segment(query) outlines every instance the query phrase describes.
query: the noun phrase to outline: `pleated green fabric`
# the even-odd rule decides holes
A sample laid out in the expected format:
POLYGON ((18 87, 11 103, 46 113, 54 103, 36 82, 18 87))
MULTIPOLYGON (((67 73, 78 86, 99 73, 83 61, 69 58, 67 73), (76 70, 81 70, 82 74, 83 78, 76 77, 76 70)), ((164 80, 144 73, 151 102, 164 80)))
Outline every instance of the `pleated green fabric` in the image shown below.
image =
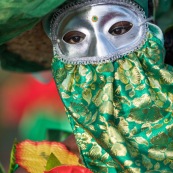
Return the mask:
POLYGON ((46 15, 51 12, 61 4, 66 1, 64 0, 1 0, 0 3, 0 45, 17 36, 23 32, 24 32, 34 27, 36 23, 37 23, 46 15))
POLYGON ((54 57, 52 65, 53 75, 60 94, 66 109, 67 114, 71 123, 85 165, 95 173, 169 173, 173 173, 173 68, 163 63, 165 53, 162 40, 156 37, 156 34, 151 29, 148 33, 146 42, 140 49, 121 58, 114 62, 96 65, 75 65, 65 64, 58 59, 58 55, 54 57))

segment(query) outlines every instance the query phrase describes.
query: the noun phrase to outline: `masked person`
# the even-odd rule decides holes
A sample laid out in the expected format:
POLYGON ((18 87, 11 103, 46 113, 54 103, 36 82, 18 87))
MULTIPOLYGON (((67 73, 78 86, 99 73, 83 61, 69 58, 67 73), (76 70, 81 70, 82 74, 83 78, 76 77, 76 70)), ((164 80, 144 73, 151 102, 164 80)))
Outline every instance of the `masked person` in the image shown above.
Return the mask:
POLYGON ((73 130, 84 164, 94 172, 124 173, 125 172, 135 173, 154 172, 169 173, 173 172, 173 84, 173 71, 172 67, 164 65, 164 57, 165 53, 162 32, 157 26, 147 22, 147 0, 143 1, 109 0, 87 0, 83 1, 75 1, 64 4, 45 20, 45 26, 48 34, 52 40, 54 51, 54 57, 52 63, 53 74, 73 130))

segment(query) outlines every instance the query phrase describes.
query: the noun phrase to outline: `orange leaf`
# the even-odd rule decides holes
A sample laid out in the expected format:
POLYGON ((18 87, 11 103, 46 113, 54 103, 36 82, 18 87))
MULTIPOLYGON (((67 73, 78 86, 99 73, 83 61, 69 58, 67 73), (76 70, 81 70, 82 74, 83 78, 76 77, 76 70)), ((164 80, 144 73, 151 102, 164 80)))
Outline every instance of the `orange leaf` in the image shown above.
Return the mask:
POLYGON ((80 166, 60 166, 58 167, 57 167, 49 171, 45 171, 44 173, 92 173, 90 170, 84 167, 80 166))
POLYGON ((16 146, 16 163, 20 166, 27 170, 30 173, 42 173, 44 172, 47 161, 51 153, 52 153, 57 157, 61 164, 70 165, 80 165, 79 162, 79 158, 74 154, 67 149, 66 146, 61 143, 55 142, 50 142, 46 141, 40 142, 35 142, 27 140, 20 143, 16 146))

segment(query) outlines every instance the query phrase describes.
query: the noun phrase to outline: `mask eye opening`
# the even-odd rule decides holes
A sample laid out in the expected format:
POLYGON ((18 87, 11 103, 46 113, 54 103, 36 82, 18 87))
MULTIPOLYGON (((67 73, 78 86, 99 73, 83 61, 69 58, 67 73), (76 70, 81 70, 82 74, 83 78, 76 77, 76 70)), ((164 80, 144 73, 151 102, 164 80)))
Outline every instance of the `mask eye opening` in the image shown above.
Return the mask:
POLYGON ((109 30, 108 32, 112 35, 115 36, 122 35, 128 32, 132 29, 133 25, 131 22, 125 21, 121 21, 119 22, 118 22, 112 25, 109 30))
POLYGON ((64 35, 62 39, 64 39, 62 40, 66 42, 64 43, 73 44, 79 44, 80 43, 85 39, 86 35, 83 33, 79 31, 70 31, 65 34, 64 35))

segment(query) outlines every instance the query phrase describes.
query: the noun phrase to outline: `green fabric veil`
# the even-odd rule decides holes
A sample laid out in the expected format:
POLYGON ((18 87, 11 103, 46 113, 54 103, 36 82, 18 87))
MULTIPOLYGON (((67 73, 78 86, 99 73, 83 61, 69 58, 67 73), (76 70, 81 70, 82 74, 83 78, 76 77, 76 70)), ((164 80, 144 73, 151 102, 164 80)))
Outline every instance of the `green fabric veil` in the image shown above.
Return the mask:
POLYGON ((23 32, 33 28, 43 17, 52 11, 64 2, 66 1, 64 0, 34 0, 26 1, 28 0, 23 0, 15 1, 8 0, 4 1, 0 1, 0 12, 1 10, 0 19, 0 44, 2 44, 17 36, 23 32))

